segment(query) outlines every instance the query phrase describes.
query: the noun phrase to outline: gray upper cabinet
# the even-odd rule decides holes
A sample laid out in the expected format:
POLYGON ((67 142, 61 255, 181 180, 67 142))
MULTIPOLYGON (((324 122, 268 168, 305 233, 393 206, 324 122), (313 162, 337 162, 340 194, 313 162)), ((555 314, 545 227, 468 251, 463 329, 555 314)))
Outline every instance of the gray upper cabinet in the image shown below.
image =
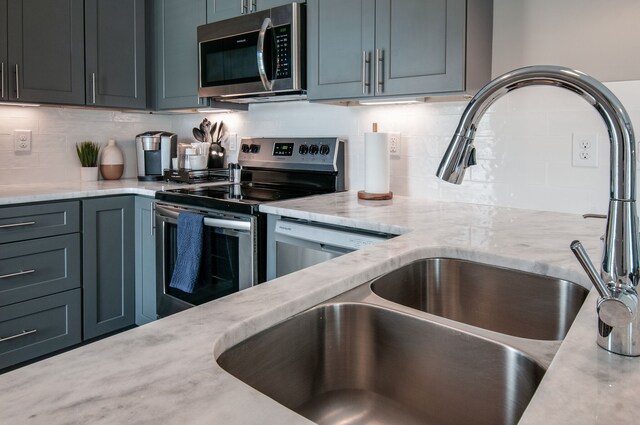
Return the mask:
POLYGON ((86 73, 86 105, 139 109, 146 109, 145 46, 145 0, 85 0, 86 73))
POLYGON ((132 325, 135 320, 135 294, 134 245, 135 241, 134 224, 134 198, 130 196, 88 199, 82 201, 83 221, 82 247, 83 257, 83 279, 84 339, 88 339, 132 325))
POLYGON ((7 27, 7 15, 8 11, 7 0, 0 0, 0 100, 4 101, 8 100, 8 84, 7 79, 8 63, 7 44, 8 40, 7 27))
MULTIPOLYGON (((290 0, 207 0, 207 22, 215 22, 266 9, 284 5, 294 2, 290 0)), ((295 1, 298 3, 306 3, 303 1, 295 1)))
POLYGON ((493 0, 362 0, 358 1, 310 0, 308 4, 308 97, 312 100, 342 100, 389 96, 421 96, 443 94, 465 94, 472 93, 490 80, 493 0))
POLYGON ((22 102, 77 104, 84 104, 84 16, 83 0, 7 0, 0 3, 4 17, 0 19, 0 32, 4 21, 5 29, 0 37, 3 74, 3 99, 22 102))
POLYGON ((206 99, 198 98, 198 67, 197 26, 206 24, 207 0, 155 0, 155 57, 156 81, 156 109, 163 110, 169 109, 198 108, 206 105, 206 99))
POLYGON ((313 0, 308 2, 308 99, 329 99, 366 97, 372 95, 371 55, 375 47, 375 0, 313 0))
POLYGON ((207 6, 206 14, 207 22, 214 22, 235 17, 248 12, 247 2, 252 0, 206 0, 206 8, 207 6))

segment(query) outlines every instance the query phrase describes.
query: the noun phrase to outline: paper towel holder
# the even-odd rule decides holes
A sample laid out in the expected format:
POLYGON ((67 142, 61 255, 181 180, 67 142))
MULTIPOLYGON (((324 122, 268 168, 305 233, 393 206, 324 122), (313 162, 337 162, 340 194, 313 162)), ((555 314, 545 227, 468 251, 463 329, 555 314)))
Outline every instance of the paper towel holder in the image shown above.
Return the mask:
MULTIPOLYGON (((389 191, 387 192, 375 193, 371 191, 367 192, 365 186, 365 190, 358 191, 358 199, 378 201, 379 200, 389 200, 393 198, 393 192, 389 191)), ((372 128, 373 134, 378 132, 378 123, 373 123, 372 128)), ((383 153, 384 155, 388 155, 388 146, 383 153)), ((388 176, 387 178, 386 188, 388 189, 389 184, 388 181, 388 176)), ((388 174, 388 162, 385 168, 388 174)), ((367 159, 365 154, 365 161, 367 159)), ((366 140, 366 134, 365 137, 366 140)))

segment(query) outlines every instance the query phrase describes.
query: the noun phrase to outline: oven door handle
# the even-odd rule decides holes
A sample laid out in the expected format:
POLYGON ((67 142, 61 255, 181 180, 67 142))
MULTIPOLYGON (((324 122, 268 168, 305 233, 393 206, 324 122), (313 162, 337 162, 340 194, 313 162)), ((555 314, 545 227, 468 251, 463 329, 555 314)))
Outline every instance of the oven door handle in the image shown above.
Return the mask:
MULTIPOLYGON (((204 225, 210 227, 216 227, 222 229, 226 229, 242 231, 251 231, 252 221, 208 217, 204 216, 204 225)), ((156 204, 156 215, 160 217, 164 217, 172 220, 173 221, 177 220, 180 212, 187 212, 189 211, 156 204)))
POLYGON ((263 22, 261 28, 259 32, 257 44, 257 62, 259 75, 265 90, 269 91, 273 91, 273 82, 269 80, 266 74, 266 67, 264 55, 264 44, 266 36, 266 31, 270 28, 274 28, 271 20, 268 16, 263 22))
POLYGON ((235 220, 223 219, 204 217, 204 225, 208 227, 214 227, 222 229, 226 229, 242 231, 251 231, 251 224, 249 221, 235 220))

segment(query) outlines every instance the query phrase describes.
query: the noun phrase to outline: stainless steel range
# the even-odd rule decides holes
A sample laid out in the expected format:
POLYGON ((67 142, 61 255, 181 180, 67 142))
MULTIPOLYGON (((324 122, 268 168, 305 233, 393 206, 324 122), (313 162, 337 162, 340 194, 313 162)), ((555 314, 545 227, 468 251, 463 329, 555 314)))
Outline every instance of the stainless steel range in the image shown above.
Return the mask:
POLYGON ((257 208, 263 203, 345 190, 345 141, 338 138, 243 138, 238 160, 242 169, 240 183, 218 183, 209 185, 191 186, 156 193, 157 261, 157 313, 160 318, 264 282, 266 278, 266 218, 257 208), (183 213, 197 213, 203 216, 204 230, 200 268, 197 281, 192 293, 169 287, 178 256, 178 217, 183 213))

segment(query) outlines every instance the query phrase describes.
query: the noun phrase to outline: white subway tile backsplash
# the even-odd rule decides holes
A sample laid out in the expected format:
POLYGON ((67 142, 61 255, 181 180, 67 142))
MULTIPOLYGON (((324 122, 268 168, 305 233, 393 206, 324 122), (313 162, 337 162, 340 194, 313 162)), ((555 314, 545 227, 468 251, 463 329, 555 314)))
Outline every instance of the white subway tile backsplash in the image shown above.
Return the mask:
MULTIPOLYGON (((391 189, 395 194, 441 200, 468 202, 544 210, 574 212, 606 212, 609 188, 609 142, 605 127, 597 112, 582 99, 569 92, 552 87, 532 87, 514 91, 494 104, 483 118, 477 130, 476 144, 478 165, 470 169, 462 185, 453 185, 437 180, 435 172, 465 108, 466 101, 438 102, 410 105, 348 107, 300 102, 288 102, 252 105, 248 113, 167 115, 59 108, 0 107, 0 184, 58 181, 79 179, 80 166, 75 153, 75 143, 88 139, 103 143, 112 138, 116 139, 125 155, 125 177, 136 177, 134 138, 136 134, 149 130, 164 130, 176 132, 183 143, 193 141, 191 130, 206 117, 213 121, 224 121, 229 131, 241 137, 280 136, 338 136, 348 138, 347 160, 348 180, 351 189, 360 190, 364 187, 364 133, 371 131, 371 123, 377 122, 381 131, 396 131, 402 134, 402 155, 391 158, 391 189), (573 132, 599 134, 599 166, 595 168, 576 168, 570 163, 573 132), (31 129, 33 133, 33 149, 30 155, 17 156, 13 151, 13 133, 14 129, 31 129)), ((607 83, 625 106, 636 128, 640 129, 640 81, 607 83)))

